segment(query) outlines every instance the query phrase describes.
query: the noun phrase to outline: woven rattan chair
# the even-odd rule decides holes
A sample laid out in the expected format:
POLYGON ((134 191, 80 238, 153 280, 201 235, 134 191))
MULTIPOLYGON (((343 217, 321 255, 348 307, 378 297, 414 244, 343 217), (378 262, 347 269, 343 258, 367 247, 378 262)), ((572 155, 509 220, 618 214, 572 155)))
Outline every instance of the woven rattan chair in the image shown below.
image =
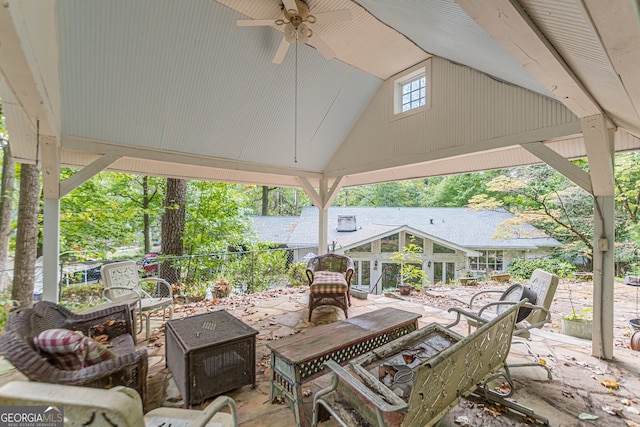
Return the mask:
POLYGON ((333 254, 325 254, 313 258, 308 261, 306 272, 310 287, 309 306, 309 322, 311 319, 312 312, 317 306, 328 305, 337 306, 343 310, 346 318, 348 318, 348 306, 351 306, 350 295, 350 291, 351 279, 354 272, 354 264, 352 259, 346 256, 333 254))
POLYGON ((161 311, 164 321, 167 307, 169 311, 169 318, 173 318, 173 296, 170 284, 166 281, 157 277, 140 278, 137 266, 134 261, 122 261, 102 265, 101 273, 104 284, 103 296, 108 300, 114 302, 130 303, 134 299, 137 304, 136 311, 140 318, 138 333, 142 331, 142 325, 146 323, 146 339, 150 338, 150 313, 161 311), (146 292, 140 285, 145 282, 155 282, 155 288, 152 293, 146 292))
POLYGON ((130 306, 126 305, 113 306, 86 314, 76 314, 52 302, 42 301, 37 303, 31 308, 25 308, 14 311, 8 317, 4 332, 0 337, 0 351, 7 360, 32 381, 99 388, 109 388, 120 385, 135 389, 146 403, 148 360, 146 350, 136 351, 132 333, 133 327, 130 306), (116 358, 75 370, 64 370, 57 367, 35 348, 33 338, 48 329, 60 328, 80 331, 87 336, 91 336, 95 327, 100 327, 100 334, 106 334, 116 358))

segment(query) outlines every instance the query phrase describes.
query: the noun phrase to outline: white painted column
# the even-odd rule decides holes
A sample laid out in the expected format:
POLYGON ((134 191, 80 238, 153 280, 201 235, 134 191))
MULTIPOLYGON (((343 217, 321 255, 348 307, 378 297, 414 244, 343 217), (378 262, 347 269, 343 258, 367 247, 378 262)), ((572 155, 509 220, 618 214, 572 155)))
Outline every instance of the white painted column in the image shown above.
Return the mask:
POLYGON ((319 240, 318 255, 322 255, 327 253, 328 249, 328 208, 329 206, 325 204, 325 200, 327 199, 328 185, 327 181, 324 179, 320 180, 319 193, 320 198, 323 202, 322 206, 317 206, 319 215, 319 240))
POLYGON ((614 130, 608 126, 607 119, 601 114, 581 118, 581 125, 588 158, 593 190, 594 204, 593 278, 593 310, 592 355, 604 359, 613 359, 613 328, 614 262, 614 219, 615 213, 614 198, 615 194, 614 187, 615 180, 614 167, 614 130))
POLYGON ((44 207, 43 220, 43 292, 42 299, 47 301, 58 302, 59 298, 58 280, 59 274, 59 241, 60 225, 59 221, 60 207, 60 187, 59 183, 60 175, 59 171, 60 167, 57 141, 55 137, 41 137, 41 150, 43 162, 42 172, 43 180, 44 207))
POLYGON ((592 343, 592 356, 604 359, 612 359, 614 338, 613 332, 614 324, 614 248, 614 233, 615 219, 614 196, 596 196, 594 200, 595 211, 594 216, 593 285, 593 320, 592 343))

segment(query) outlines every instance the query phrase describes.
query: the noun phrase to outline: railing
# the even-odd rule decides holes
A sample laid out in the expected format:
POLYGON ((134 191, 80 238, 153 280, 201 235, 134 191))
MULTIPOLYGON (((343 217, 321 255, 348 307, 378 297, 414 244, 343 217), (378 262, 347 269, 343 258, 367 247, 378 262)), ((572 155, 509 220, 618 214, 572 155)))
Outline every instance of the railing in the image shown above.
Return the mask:
MULTIPOLYGON (((283 248, 253 251, 241 251, 195 255, 175 256, 156 255, 158 257, 146 258, 139 257, 138 262, 141 277, 160 275, 174 285, 179 283, 185 287, 201 287, 205 289, 212 286, 221 279, 229 283, 236 293, 250 293, 276 287, 281 287, 291 284, 291 281, 296 281, 295 285, 307 283, 304 276, 304 266, 306 266, 306 256, 316 248, 303 247, 301 248, 283 248), (292 270, 293 266, 299 262, 300 266, 292 270)), ((67 263, 61 265, 61 285, 88 284, 101 281, 100 265, 117 260, 93 260, 85 263, 67 263)))

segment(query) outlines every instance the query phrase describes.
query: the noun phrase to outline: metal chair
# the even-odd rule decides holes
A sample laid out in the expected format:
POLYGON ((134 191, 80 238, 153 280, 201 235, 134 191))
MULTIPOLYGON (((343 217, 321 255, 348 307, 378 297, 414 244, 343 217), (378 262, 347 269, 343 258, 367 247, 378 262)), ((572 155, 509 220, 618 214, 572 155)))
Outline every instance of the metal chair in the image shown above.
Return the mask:
POLYGON ((64 425, 78 426, 83 425, 105 425, 158 427, 162 426, 217 427, 238 427, 236 402, 228 396, 219 396, 203 410, 161 407, 144 414, 140 398, 134 390, 126 387, 119 386, 109 390, 90 389, 54 384, 44 384, 22 381, 13 381, 0 387, 0 406, 31 406, 36 410, 41 407, 48 408, 53 417, 64 415, 64 425), (228 412, 221 411, 226 405, 228 412))
POLYGON ((352 259, 346 256, 334 254, 325 254, 313 258, 308 261, 306 272, 310 287, 309 306, 309 322, 311 319, 312 311, 317 307, 323 305, 332 305, 341 308, 344 312, 346 318, 348 318, 348 306, 351 306, 350 295, 351 278, 354 272, 354 264, 352 259))
POLYGON ((104 285, 103 296, 109 301, 115 302, 130 303, 133 299, 137 304, 136 312, 140 319, 140 324, 138 328, 138 334, 142 331, 143 320, 146 325, 146 339, 150 338, 150 314, 158 310, 162 311, 163 322, 166 318, 166 308, 170 310, 169 318, 173 318, 173 295, 171 285, 165 280, 154 277, 140 278, 137 266, 134 261, 123 261, 102 265, 101 272, 104 285), (155 282, 155 288, 152 293, 148 293, 140 285, 145 282, 155 282))
MULTIPOLYGON (((488 321, 497 313, 513 305, 513 295, 518 296, 518 286, 523 291, 517 299, 524 298, 531 299, 531 292, 535 298, 535 305, 527 303, 520 311, 515 328, 513 344, 520 344, 526 347, 528 355, 534 358, 534 362, 528 363, 510 364, 510 367, 529 366, 540 366, 546 370, 548 378, 552 378, 550 369, 531 348, 529 344, 522 339, 530 338, 530 329, 540 328, 549 322, 551 317, 550 309, 560 278, 556 275, 537 268, 532 274, 527 287, 517 284, 512 286, 506 290, 490 290, 478 292, 472 296, 469 305, 470 310, 475 312, 474 305, 478 307, 477 301, 482 301, 482 306, 476 311, 479 317, 488 321), (501 294, 501 299, 488 302, 478 297, 489 294, 501 294)), ((469 328, 478 326, 478 321, 468 318, 469 328)))

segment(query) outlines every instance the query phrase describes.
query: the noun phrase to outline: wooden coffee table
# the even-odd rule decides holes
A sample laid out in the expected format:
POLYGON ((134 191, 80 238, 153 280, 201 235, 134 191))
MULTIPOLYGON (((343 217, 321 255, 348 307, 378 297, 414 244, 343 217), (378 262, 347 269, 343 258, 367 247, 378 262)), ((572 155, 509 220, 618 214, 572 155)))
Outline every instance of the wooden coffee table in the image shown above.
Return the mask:
POLYGON ((418 329, 418 319, 421 315, 393 308, 385 308, 368 313, 311 329, 267 344, 271 351, 271 379, 270 396, 272 403, 278 394, 282 394, 289 400, 293 407, 295 419, 298 426, 304 425, 304 414, 302 398, 302 383, 323 374, 324 361, 333 360, 342 365, 354 358, 418 329))

